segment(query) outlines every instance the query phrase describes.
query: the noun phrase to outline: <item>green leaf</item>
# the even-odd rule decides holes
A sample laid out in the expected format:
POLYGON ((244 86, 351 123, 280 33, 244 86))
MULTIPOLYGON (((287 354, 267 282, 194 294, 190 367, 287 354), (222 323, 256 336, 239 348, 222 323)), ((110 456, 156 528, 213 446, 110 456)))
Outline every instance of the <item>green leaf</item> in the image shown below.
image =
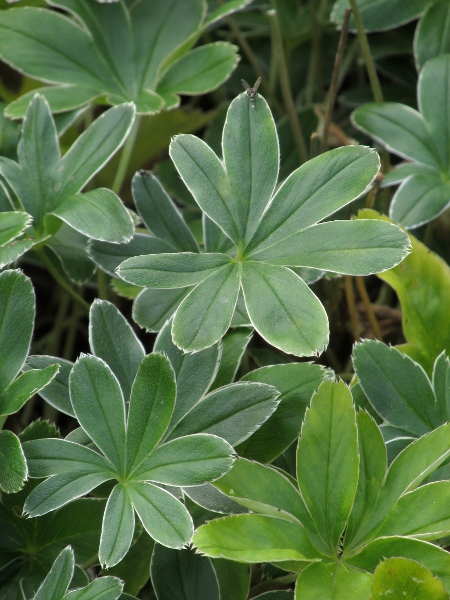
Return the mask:
MULTIPOLYGON (((377 31, 395 28, 418 17, 424 9, 425 3, 421 0, 411 0, 406 3, 401 0, 358 0, 358 4, 366 31, 377 31)), ((345 10, 348 6, 347 0, 337 0, 333 8, 331 19, 338 24, 342 22, 345 10)), ((354 27, 354 23, 350 26, 354 27)))
POLYGON ((245 327, 237 327, 226 334, 222 341, 222 354, 219 367, 215 379, 211 386, 210 391, 214 390, 218 388, 233 382, 240 365, 243 356, 252 336, 252 332, 251 328, 245 327))
POLYGON ((399 184, 400 183, 412 175, 428 174, 436 172, 435 168, 420 163, 410 162, 403 162, 394 167, 389 172, 384 175, 381 185, 381 187, 387 187, 399 184))
MULTIPOLYGON (((378 276, 395 289, 400 301, 402 310, 402 322, 403 330, 406 340, 420 352, 420 362, 425 369, 431 371, 435 358, 445 349, 450 352, 450 316, 447 309, 446 300, 450 295, 450 270, 445 261, 431 251, 413 236, 409 234, 413 250, 400 265, 378 276)), ((373 211, 364 211, 357 215, 366 218, 378 218, 378 214, 373 211)))
POLYGON ((155 254, 130 258, 120 265, 118 273, 124 280, 137 285, 155 288, 173 288, 188 287, 202 282, 222 267, 230 265, 231 259, 227 255, 210 253, 202 254, 185 252, 172 254, 155 254))
POLYGON ((250 256, 252 260, 263 261, 276 265, 295 266, 306 266, 334 272, 355 275, 367 275, 391 268, 403 260, 408 252, 408 236, 397 227, 386 222, 366 220, 356 220, 354 221, 335 221, 318 224, 291 236, 261 251, 255 251, 250 256))
POLYGON ((310 408, 306 414, 297 451, 297 476, 302 496, 321 537, 331 551, 335 551, 350 514, 357 488, 359 464, 356 421, 351 393, 343 382, 335 383, 324 381, 312 399, 310 408))
POLYGON ((124 244, 119 244, 107 242, 100 242, 96 240, 89 240, 86 250, 92 260, 107 273, 113 277, 117 277, 116 268, 124 261, 128 258, 145 254, 158 254, 162 252, 168 252, 172 249, 167 242, 153 236, 142 233, 135 233, 131 240, 124 244))
POLYGON ((33 77, 48 81, 89 86, 95 89, 102 85, 107 87, 114 84, 110 72, 98 56, 91 38, 75 22, 60 14, 37 8, 26 7, 2 12, 0 23, 1 38, 0 53, 3 59, 33 77), (57 30, 60 34, 56 39, 53 34, 57 30))
POLYGON ((254 600, 294 600, 294 592, 290 591, 282 591, 272 591, 264 593, 255 597, 254 600))
POLYGON ((283 365, 274 365, 254 370, 244 376, 242 381, 254 381, 268 384, 274 386, 280 393, 279 404, 276 410, 258 430, 237 449, 239 455, 265 463, 270 463, 296 440, 299 435, 305 411, 314 392, 323 380, 325 373, 321 366, 310 363, 292 363, 283 365))
POLYGON ((21 256, 25 253, 35 245, 35 241, 30 239, 18 239, 0 248, 0 268, 7 266, 14 262, 21 256))
POLYGON ((305 562, 313 562, 317 559, 318 555, 305 534, 303 527, 292 522, 267 516, 251 514, 227 517, 211 521, 199 527, 193 537, 193 544, 201 554, 215 558, 224 558, 246 563, 295 561, 300 567, 305 562))
MULTIPOLYGON (((247 600, 250 582, 250 570, 247 565, 223 559, 214 559, 212 563, 219 584, 220 600, 247 600)), ((286 598, 283 600, 290 600, 286 598)))
POLYGON ((365 192, 379 171, 379 157, 373 150, 360 146, 348 146, 327 152, 309 161, 294 171, 279 188, 263 217, 260 226, 246 249, 247 253, 256 249, 260 251, 314 224, 335 212, 365 192))
POLYGON ((413 109, 398 103, 386 102, 384 103, 366 103, 354 112, 352 118, 355 125, 375 139, 385 145, 388 149, 405 158, 417 161, 436 168, 440 166, 441 160, 433 140, 422 115, 413 109))
POLYGON ((207 483, 200 486, 183 487, 183 493, 192 500, 199 506, 216 513, 227 514, 239 514, 248 513, 249 511, 222 493, 210 483, 207 483))
POLYGON ((61 507, 69 502, 82 496, 88 493, 103 483, 111 479, 111 475, 105 472, 101 473, 84 472, 78 470, 73 472, 67 472, 52 476, 41 483, 32 491, 25 502, 23 510, 25 514, 30 517, 34 517, 44 515, 61 507))
POLYGON ((386 447, 380 430, 370 415, 360 410, 357 415, 359 462, 359 475, 355 498, 349 520, 345 537, 346 543, 351 540, 361 521, 370 508, 375 505, 378 498, 386 475, 387 465, 386 447))
POLYGON ((319 598, 322 600, 346 600, 350 598, 353 600, 367 600, 370 592, 372 581, 372 576, 367 573, 350 570, 342 564, 325 566, 323 563, 314 563, 303 570, 297 580, 295 591, 295 600, 315 600, 319 598))
POLYGON ((300 278, 290 270, 286 268, 252 261, 245 261, 243 265, 243 272, 242 283, 246 307, 253 325, 260 335, 273 346, 285 352, 300 356, 315 354, 320 354, 325 348, 328 342, 328 320, 324 308, 316 296, 300 278), (265 302, 260 302, 263 297, 265 302))
POLYGON ((433 369, 432 382, 437 404, 438 405, 440 414, 447 420, 450 414, 450 362, 449 358, 443 350, 436 360, 433 369))
POLYGON ((153 586, 159 600, 172 600, 176 598, 183 598, 187 600, 197 600, 202 597, 212 600, 219 600, 219 589, 214 570, 209 559, 202 557, 190 550, 175 550, 156 544, 151 561, 151 576, 153 586))
POLYGON ((32 355, 27 358, 27 362, 24 366, 24 372, 30 369, 44 369, 52 365, 58 364, 59 369, 54 378, 47 386, 39 391, 39 395, 48 403, 59 411, 71 416, 75 416, 73 410, 70 400, 69 389, 69 376, 73 363, 64 359, 58 358, 51 356, 32 355))
MULTIPOLYGON (((0 53, 6 61, 35 78, 62 84, 51 96, 57 110, 67 110, 99 95, 116 104, 130 100, 134 101, 139 112, 158 112, 165 106, 170 109, 180 101, 176 94, 180 91, 176 73, 191 67, 192 85, 188 92, 197 93, 196 88, 204 77, 205 65, 194 81, 196 59, 186 55, 202 31, 206 13, 203 3, 199 0, 193 1, 187 10, 185 3, 176 1, 169 5, 158 0, 150 5, 145 1, 132 4, 114 3, 97 3, 90 6, 79 0, 54 0, 51 4, 68 12, 71 19, 49 10, 35 9, 13 9, 12 14, 0 20, 1 39, 0 53), (164 71, 174 88, 172 93, 163 94, 164 98, 155 92, 164 71), (54 41, 53 31, 61 31, 61 39, 54 41), (40 28, 37 35, 34 27, 40 28), (71 103, 70 90, 73 96, 71 103)), ((229 44, 221 44, 218 57, 215 46, 207 54, 215 60, 209 65, 209 85, 215 87, 229 75, 236 62, 236 49, 229 44)), ((240 8, 243 2, 229 4, 216 14, 215 20, 240 8)), ((198 93, 206 91, 205 86, 200 86, 198 93)))
POLYGON ((230 471, 214 483, 215 487, 238 503, 256 513, 262 514, 293 522, 302 525, 309 524, 310 519, 300 493, 282 473, 269 466, 263 466, 258 463, 239 458, 233 465, 230 471))
POLYGON ((0 394, 4 391, 20 371, 28 354, 33 330, 35 310, 35 298, 31 281, 19 271, 8 270, 0 273, 0 394))
POLYGON ((449 436, 450 424, 442 426, 428 434, 409 444, 395 459, 391 464, 385 480, 384 486, 381 488, 377 503, 366 512, 357 531, 354 535, 351 544, 354 549, 381 523, 400 497, 418 487, 426 477, 441 465, 450 455, 450 441, 449 436))
POLYGON ((119 380, 125 400, 129 399, 132 385, 141 362, 145 355, 144 348, 129 324, 113 304, 104 300, 96 299, 91 306, 90 313, 89 339, 90 347, 95 356, 104 360, 119 380))
POLYGON ((108 242, 127 242, 132 238, 134 231, 134 226, 130 215, 116 194, 105 188, 101 188, 72 196, 65 196, 61 202, 51 211, 50 215, 54 215, 81 233, 91 238, 108 242))
MULTIPOLYGON (((75 554, 75 563, 84 564, 97 554, 100 536, 102 515, 105 505, 104 500, 94 499, 85 499, 77 500, 53 513, 43 516, 38 519, 25 519, 18 513, 26 496, 35 484, 35 482, 28 482, 25 489, 19 494, 3 495, 0 510, 0 528, 4 539, 10 540, 9 549, 4 548, 2 555, 2 574, 7 576, 0 584, 0 596, 13 600, 23 600, 23 596, 17 592, 23 590, 29 599, 33 596, 50 569, 56 556, 66 545, 69 539, 75 554), (39 555, 39 561, 35 561, 35 556, 27 554, 27 549, 32 546, 39 555), (12 561, 15 569, 7 574, 4 567, 12 561), (16 559, 21 555, 20 564, 16 559)), ((88 579, 78 567, 71 587, 85 585, 88 579)))
POLYGON ((81 471, 85 473, 105 473, 110 476, 114 476, 115 471, 111 464, 102 456, 93 450, 85 446, 67 440, 55 438, 49 438, 45 439, 36 439, 29 441, 25 441, 23 446, 28 465, 30 472, 30 476, 39 478, 51 476, 57 474, 62 474, 81 471))
POLYGON ((411 433, 415 436, 420 436, 430 431, 442 423, 431 384, 422 367, 396 349, 374 340, 364 340, 364 342, 355 345, 353 355, 355 371, 361 386, 375 410, 385 421, 398 428, 411 433))
POLYGON ((125 468, 126 454, 125 406, 119 382, 104 361, 94 356, 83 356, 75 362, 69 377, 70 397, 75 414, 82 428, 120 472, 125 468))
POLYGON ((26 460, 19 440, 13 432, 4 429, 0 434, 0 489, 7 494, 19 492, 22 488, 27 478, 28 472, 26 460))
POLYGON ((238 213, 237 202, 232 195, 225 167, 208 145, 195 136, 189 135, 178 135, 172 140, 169 150, 170 155, 183 181, 191 192, 200 207, 212 221, 216 223, 230 239, 236 242, 240 239, 239 232, 241 228, 238 222, 238 213))
MULTIPOLYGON (((450 34, 449 30, 450 16, 450 6, 445 2, 431 2, 426 9, 416 29, 414 40, 414 53, 419 71, 424 66, 426 62, 436 56, 450 52, 450 34)), ((435 98, 439 102, 441 98, 435 98)), ((433 82, 437 84, 441 82, 433 82)))
POLYGON ((236 210, 235 216, 238 220, 239 238, 247 241, 251 238, 259 224, 263 213, 268 205, 277 182, 279 167, 279 150, 278 139, 274 120, 266 101, 261 96, 253 107, 248 99, 247 94, 243 93, 232 102, 228 110, 223 132, 223 156, 231 193, 234 199, 236 210))
POLYGON ((135 524, 133 506, 128 496, 126 486, 119 484, 115 486, 110 495, 105 510, 99 552, 99 560, 102 567, 107 568, 115 565, 122 560, 127 553, 132 542, 135 524))
POLYGON ((95 271, 95 264, 87 254, 86 249, 88 238, 64 223, 60 223, 60 226, 56 234, 52 236, 47 243, 45 251, 49 248, 57 257, 61 263, 62 268, 68 277, 77 285, 82 285, 91 279, 95 271))
POLYGON ((434 600, 448 600, 448 595, 443 584, 438 578, 434 577, 431 571, 417 562, 403 558, 391 558, 380 563, 374 574, 372 589, 372 594, 370 600, 379 600, 389 594, 409 600, 427 600, 431 598, 434 600))
POLYGON ((170 433, 170 439, 200 432, 216 435, 224 439, 233 446, 243 441, 253 433, 273 412, 277 407, 278 392, 274 387, 259 383, 247 382, 232 384, 216 390, 209 394, 191 409, 170 433))
POLYGON ((390 537, 388 538, 381 538, 367 544, 359 554, 348 558, 347 562, 356 567, 365 571, 374 572, 381 561, 387 559, 394 557, 401 557, 414 560, 425 566, 442 579, 447 588, 450 582, 449 574, 450 562, 450 556, 448 552, 431 543, 413 539, 401 537, 390 537))
POLYGON ((171 321, 166 321, 155 341, 154 351, 163 353, 167 356, 175 372, 176 386, 176 402, 171 421, 171 427, 177 424, 180 419, 206 394, 216 374, 220 358, 220 347, 219 343, 197 353, 184 353, 173 343, 171 335, 171 321))
POLYGON ((163 95, 176 93, 192 95, 203 94, 216 88, 227 79, 236 66, 239 59, 237 52, 238 48, 228 43, 218 42, 204 45, 189 52, 173 63, 163 75, 157 87, 157 92, 163 95))
POLYGON ((31 222, 31 216, 25 212, 19 211, 11 211, 9 212, 4 212, 0 213, 0 245, 4 245, 13 240, 22 234, 31 222))
POLYGON ((59 198, 66 198, 78 193, 81 189, 105 164, 120 147, 127 137, 134 120, 135 111, 132 102, 114 107, 105 112, 97 119, 81 134, 59 162, 58 169, 59 198))
POLYGON ((449 509, 450 487, 450 481, 440 481, 421 486, 415 490, 402 496, 397 503, 391 510, 381 526, 377 531, 377 537, 392 536, 406 536, 426 540, 432 540, 442 538, 450 533, 450 513, 449 509))
POLYGON ((117 600, 118 598, 123 596, 124 600, 126 599, 127 595, 122 595, 123 583, 118 579, 114 577, 102 577, 96 579, 83 588, 71 591, 64 598, 64 600, 117 600))
POLYGON ((45 214, 54 207, 53 197, 54 193, 51 179, 55 168, 60 159, 60 152, 56 128, 48 104, 40 95, 36 94, 29 106, 22 127, 22 133, 17 150, 18 160, 22 177, 27 178, 23 184, 26 194, 20 193, 16 186, 12 186, 26 210, 34 217, 37 225, 41 226, 45 214))
POLYGON ((32 600, 62 600, 71 581, 74 571, 75 562, 72 548, 68 546, 60 553, 54 562, 51 569, 34 596, 32 600))
POLYGON ((132 192, 136 207, 145 225, 154 235, 170 244, 175 251, 183 251, 198 252, 198 246, 180 211, 167 194, 159 181, 151 172, 142 170, 134 175, 132 182, 132 192))
MULTIPOLYGON (((58 113, 66 113, 67 111, 82 107, 89 103, 94 101, 98 95, 98 91, 84 87, 73 85, 67 85, 59 87, 51 86, 40 87, 38 92, 47 102, 53 114, 58 113)), ((30 102, 36 94, 36 89, 33 90, 21 96, 9 104, 4 111, 5 116, 15 119, 23 117, 30 102)))
POLYGON ((230 263, 219 268, 204 281, 195 287, 179 306, 174 317, 172 328, 172 335, 174 343, 184 351, 200 351, 215 344, 226 332, 231 322, 238 296, 241 274, 240 263, 230 263))
POLYGON ((228 0, 216 8, 214 5, 207 7, 210 11, 204 24, 204 28, 205 27, 209 26, 225 16, 231 14, 235 11, 243 8, 251 2, 248 0, 228 0))
POLYGON ((33 396, 52 381, 56 375, 59 369, 58 365, 52 365, 40 370, 32 370, 22 374, 9 385, 0 397, 0 415, 7 415, 14 414, 33 396))
POLYGON ((190 516, 184 505, 168 492, 148 483, 133 481, 127 489, 135 510, 148 534, 158 542, 167 547, 180 549, 190 542, 193 532, 193 524, 190 516))
POLYGON ((127 471, 135 470, 154 449, 163 436, 169 424, 175 404, 176 390, 175 375, 169 361, 164 355, 157 353, 152 353, 142 360, 132 387, 129 409, 127 432, 127 471))
POLYGON ((149 456, 141 462, 137 469, 132 474, 133 478, 139 480, 149 480, 167 485, 180 486, 200 485, 208 481, 217 479, 229 470, 234 460, 233 455, 233 449, 224 439, 208 434, 201 433, 175 439, 160 446, 149 456))
POLYGON ((450 203, 450 183, 444 181, 437 171, 430 171, 426 173, 413 175, 406 180, 402 184, 395 194, 390 207, 390 217, 404 227, 409 229, 416 228, 425 223, 435 218, 445 210, 450 203))
POLYGON ((144 530, 132 546, 122 561, 113 567, 103 572, 117 577, 125 581, 125 592, 136 596, 149 579, 149 565, 155 544, 154 540, 147 535, 144 530))
POLYGON ((192 291, 192 288, 170 289, 153 289, 149 288, 141 291, 134 302, 133 309, 133 320, 140 326, 151 332, 156 332, 160 331, 166 321, 171 318, 184 298, 192 291))
MULTIPOLYGON (((418 89, 418 99, 420 108, 441 159, 447 174, 450 169, 450 109, 448 100, 450 83, 450 54, 442 54, 443 50, 439 50, 441 55, 433 58, 425 65, 420 74, 418 89)), ((446 12, 441 9, 441 16, 447 19, 450 15, 448 5, 446 12)))
POLYGON ((145 234, 135 233, 133 237, 129 242, 122 244, 105 242, 101 242, 93 239, 89 241, 85 249, 92 260, 107 273, 114 277, 117 277, 116 270, 123 261, 130 257, 138 256, 146 254, 156 254, 171 251, 170 247, 164 240, 145 234))

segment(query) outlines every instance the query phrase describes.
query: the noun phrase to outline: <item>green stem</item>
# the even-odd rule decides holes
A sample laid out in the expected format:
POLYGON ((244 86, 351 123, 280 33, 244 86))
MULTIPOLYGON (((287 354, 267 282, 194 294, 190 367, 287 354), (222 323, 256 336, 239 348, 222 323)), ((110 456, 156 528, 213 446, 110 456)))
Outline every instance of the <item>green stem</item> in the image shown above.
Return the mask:
POLYGON ((64 278, 59 272, 45 253, 44 249, 35 249, 36 254, 37 254, 47 269, 54 279, 67 294, 88 312, 89 312, 90 306, 71 286, 64 278))
POLYGON ((362 20, 357 0, 349 0, 352 9, 356 27, 359 42, 361 50, 370 82, 373 95, 376 102, 383 102, 383 96, 381 87, 373 58, 370 49, 367 37, 362 20))
POLYGON ((49 336, 47 339, 46 347, 47 351, 45 353, 52 356, 60 356, 59 351, 59 345, 62 338, 64 328, 64 324, 71 300, 67 294, 62 293, 58 289, 58 294, 59 298, 57 298, 58 307, 56 315, 53 322, 53 326, 49 336))
POLYGON ((97 271, 97 279, 98 297, 103 300, 107 300, 108 298, 108 293, 107 278, 105 272, 98 268, 97 271))
POLYGON ((136 116, 134 123, 130 131, 127 139, 122 149, 119 164, 117 170, 111 189, 114 193, 119 194, 125 179, 134 144, 138 133, 140 122, 140 117, 136 116))
POLYGON ((355 296, 353 286, 353 280, 352 276, 346 275, 344 279, 345 294, 347 302, 347 306, 349 315, 351 330, 355 341, 360 341, 360 334, 359 336, 360 328, 359 321, 356 306, 355 296))
POLYGON ((328 147, 328 134, 337 93, 340 69, 345 48, 351 9, 347 9, 345 15, 337 50, 335 60, 329 92, 323 128, 323 133, 321 147, 321 151, 322 153, 326 151, 328 147))
POLYGON ((383 338, 380 326, 378 322, 371 302, 367 291, 363 277, 359 276, 356 276, 355 279, 359 295, 362 301, 366 311, 367 316, 371 325, 376 339, 381 340, 383 338))
MULTIPOLYGON (((279 78, 284 101, 286 110, 292 126, 294 140, 300 161, 302 163, 306 162, 308 158, 307 150, 304 138, 297 115, 294 102, 291 91, 287 66, 284 51, 280 26, 278 20, 276 9, 271 9, 266 12, 271 26, 272 42, 275 47, 279 72, 279 78)), ((276 4, 274 0, 272 4, 276 4)))

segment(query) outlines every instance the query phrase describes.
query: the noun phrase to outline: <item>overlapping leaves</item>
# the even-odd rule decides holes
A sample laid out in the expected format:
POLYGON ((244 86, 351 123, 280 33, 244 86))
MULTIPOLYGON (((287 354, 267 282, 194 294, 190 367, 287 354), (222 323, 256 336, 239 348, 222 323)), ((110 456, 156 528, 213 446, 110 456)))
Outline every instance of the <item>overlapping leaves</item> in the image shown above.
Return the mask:
POLYGON ((134 119, 134 107, 129 103, 110 109, 93 122, 65 154, 61 157, 55 124, 48 105, 42 96, 36 95, 30 104, 22 128, 22 133, 18 148, 18 163, 5 157, 0 158, 0 175, 15 195, 17 211, 0 213, 0 220, 3 230, 9 232, 0 251, 0 265, 8 264, 39 242, 46 241, 63 226, 68 226, 80 236, 113 242, 126 242, 132 237, 134 229, 131 217, 119 198, 110 190, 103 188, 79 192, 119 148, 127 136, 134 119))
POLYGON ((72 548, 68 546, 61 552, 55 560, 48 574, 33 597, 33 600, 117 600, 122 592, 123 584, 118 578, 109 576, 98 578, 93 581, 83 588, 77 588, 69 592, 69 588, 74 574, 75 562, 74 556, 72 548))
POLYGON ((388 450, 388 455, 392 459, 407 445, 412 441, 436 428, 450 420, 450 363, 445 351, 435 360, 431 382, 421 366, 409 357, 396 349, 374 340, 363 340, 365 342, 355 345, 353 356, 354 368, 361 387, 375 410, 384 422, 381 428, 388 450))
POLYGON ((368 414, 361 411, 356 415, 350 391, 344 384, 325 381, 318 390, 305 417, 297 452, 297 480, 293 481, 278 470, 239 458, 228 473, 213 484, 223 493, 254 513, 230 516, 202 525, 194 535, 194 544, 201 553, 211 557, 220 556, 244 562, 274 562, 285 570, 302 571, 297 581, 296 598, 303 598, 313 580, 317 597, 330 598, 328 591, 340 582, 342 590, 353 589, 352 598, 367 600, 372 574, 382 558, 396 557, 415 558, 441 578, 448 589, 450 584, 448 573, 450 559, 446 551, 428 542, 450 533, 450 514, 448 508, 450 485, 448 480, 419 486, 450 454, 449 425, 444 425, 415 441, 402 451, 387 470, 386 450, 379 428, 368 414))
POLYGON ((450 205, 450 111, 448 97, 450 86, 450 54, 443 54, 427 62, 420 73, 417 90, 419 111, 398 103, 368 103, 357 109, 353 114, 353 121, 358 128, 366 132, 396 154, 410 161, 398 167, 387 175, 386 182, 391 184, 402 183, 393 199, 390 210, 390 215, 393 220, 406 228, 415 228, 434 219, 450 205))
MULTIPOLYGON (((194 0, 187 3, 183 0, 141 0, 131 3, 122 2, 102 4, 80 0, 49 0, 49 4, 63 10, 63 14, 54 10, 28 7, 2 11, 0 15, 0 57, 14 67, 36 79, 55 84, 39 90, 47 99, 53 112, 68 111, 100 98, 113 105, 133 101, 139 113, 153 113, 176 107, 180 100, 178 94, 200 94, 211 90, 227 79, 237 63, 237 48, 229 43, 215 42, 190 50, 206 27, 246 4, 246 0, 225 3, 206 17, 206 1, 194 0)), ((8 107, 8 116, 17 117, 23 116, 32 95, 26 94, 8 107)))
POLYGON ((59 370, 54 361, 43 368, 32 369, 25 373, 21 373, 29 351, 34 326, 35 306, 35 296, 31 281, 19 271, 8 270, 0 273, 0 458, 1 465, 0 474, 0 489, 8 493, 18 492, 22 487, 27 477, 28 472, 20 441, 12 431, 1 430, 6 417, 17 412, 32 396, 51 382, 59 370))
POLYGON ((191 253, 166 253, 130 258, 119 267, 120 276, 131 283, 152 288, 167 289, 194 287, 176 310, 171 333, 175 344, 185 351, 199 351, 216 343, 225 333, 231 323, 241 288, 249 317, 254 327, 270 344, 295 355, 309 355, 323 351, 328 342, 328 320, 322 304, 292 268, 306 267, 351 274, 367 274, 388 269, 402 260, 407 254, 408 243, 405 234, 395 227, 382 222, 352 221, 319 222, 363 193, 368 187, 378 171, 378 156, 370 149, 358 146, 337 149, 313 159, 295 171, 274 194, 278 176, 279 158, 278 138, 270 110, 261 96, 253 107, 244 93, 230 104, 223 134, 223 160, 219 159, 205 143, 191 135, 178 135, 171 144, 170 154, 181 176, 206 216, 219 227, 229 241, 223 252, 191 253))
MULTIPOLYGON (((50 387, 45 397, 59 408, 76 416, 81 427, 64 439, 47 439, 31 441, 24 444, 31 477, 49 477, 28 496, 24 509, 31 517, 45 514, 89 492, 105 481, 116 480, 105 510, 99 556, 103 565, 115 565, 127 552, 132 541, 136 512, 147 532, 164 546, 179 548, 188 543, 193 532, 192 520, 184 505, 164 487, 198 486, 221 476, 230 468, 233 461, 233 446, 248 438, 276 409, 278 392, 272 387, 263 383, 249 382, 228 385, 205 395, 216 375, 221 349, 216 346, 194 355, 184 355, 172 343, 168 326, 162 330, 153 354, 147 356, 129 325, 112 304, 96 301, 91 309, 90 344, 95 356, 83 355, 72 367, 70 363, 63 364, 61 378, 50 387), (68 382, 70 401, 65 386, 68 382)), ((55 359, 48 357, 33 357, 30 364, 45 364, 55 359)))

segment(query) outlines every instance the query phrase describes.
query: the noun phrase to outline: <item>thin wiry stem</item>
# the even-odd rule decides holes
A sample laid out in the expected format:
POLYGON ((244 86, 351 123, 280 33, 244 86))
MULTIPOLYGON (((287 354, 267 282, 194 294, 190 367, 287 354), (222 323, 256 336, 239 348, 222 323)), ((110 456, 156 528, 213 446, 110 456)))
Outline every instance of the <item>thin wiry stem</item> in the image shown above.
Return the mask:
POLYGON ((276 10, 271 8, 267 13, 271 28, 272 40, 272 44, 274 44, 277 58, 277 62, 279 73, 279 79, 284 101, 285 107, 292 126, 293 135, 295 144, 301 164, 308 160, 307 149, 296 111, 289 80, 289 76, 285 57, 281 32, 276 10))
POLYGON ((382 334, 381 329, 375 315, 365 284, 363 277, 357 276, 355 279, 359 295, 363 303, 366 310, 367 315, 372 328, 376 339, 382 340, 382 334))
POLYGON ((335 60, 329 92, 323 127, 323 130, 321 146, 321 153, 325 152, 328 148, 328 138, 330 125, 338 88, 339 76, 347 38, 349 21, 351 13, 351 9, 350 8, 346 10, 337 50, 335 60))

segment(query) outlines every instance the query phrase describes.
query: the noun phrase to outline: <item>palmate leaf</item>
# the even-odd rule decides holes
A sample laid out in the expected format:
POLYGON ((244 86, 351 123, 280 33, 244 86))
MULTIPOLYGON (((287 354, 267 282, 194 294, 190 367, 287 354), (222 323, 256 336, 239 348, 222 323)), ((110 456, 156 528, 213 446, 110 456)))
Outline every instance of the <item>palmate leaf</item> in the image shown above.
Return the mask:
MULTIPOLYGON (((105 112, 87 128, 66 153, 61 157, 55 123, 47 103, 43 97, 36 93, 29 105, 22 127, 22 133, 18 147, 18 162, 2 157, 0 161, 0 175, 14 191, 22 208, 33 219, 32 226, 27 229, 21 238, 15 240, 16 244, 26 243, 22 253, 31 245, 46 241, 57 233, 62 224, 67 225, 82 237, 117 243, 129 241, 134 234, 134 225, 129 213, 117 195, 107 189, 94 189, 83 193, 79 192, 104 165, 120 147, 126 138, 134 119, 135 108, 131 103, 117 106, 105 112)), ((86 275, 80 268, 73 265, 64 246, 64 240, 59 240, 62 264, 69 260, 68 275, 73 275, 76 280, 85 279, 86 275)), ((88 265, 87 279, 91 275, 94 267, 87 257, 88 265)), ((15 253, 10 249, 9 256, 3 258, 13 259, 15 253)), ((58 254, 58 240, 54 251, 58 254)))
MULTIPOLYGON (((238 62, 237 48, 229 43, 219 42, 191 50, 207 24, 235 11, 246 4, 247 0, 226 4, 215 15, 206 20, 205 3, 201 0, 194 0, 187 5, 183 0, 168 3, 163 0, 139 0, 133 4, 92 2, 88 5, 82 0, 48 0, 48 4, 62 9, 63 13, 41 8, 14 9, 2 12, 0 19, 0 54, 5 61, 36 79, 57 85, 40 88, 54 112, 67 111, 87 104, 100 96, 112 105, 133 101, 140 113, 154 114, 162 110, 176 107, 180 101, 178 93, 200 94, 214 89, 229 77, 238 62), (60 34, 56 41, 54 30, 60 34)), ((8 117, 23 117, 32 94, 27 94, 8 106, 8 117)))
POLYGON ((72 548, 68 545, 56 558, 48 574, 33 597, 33 600, 117 600, 121 594, 123 588, 123 584, 118 578, 109 576, 96 579, 86 586, 72 591, 67 591, 74 574, 75 563, 74 554, 72 548))
MULTIPOLYGON (((116 272, 129 283, 156 289, 167 289, 195 286, 177 307, 174 301, 169 310, 175 310, 172 328, 173 342, 185 352, 198 352, 218 342, 230 325, 242 289, 247 314, 243 323, 250 322, 264 339, 281 350, 299 356, 317 354, 323 351, 328 341, 328 321, 324 308, 299 275, 286 267, 322 270, 363 275, 388 269, 402 260, 408 252, 408 238, 396 227, 383 222, 336 222, 317 224, 365 192, 380 168, 378 156, 367 147, 351 146, 328 152, 299 167, 275 192, 279 167, 279 147, 275 124, 267 103, 260 95, 253 105, 245 93, 233 101, 229 107, 223 133, 223 161, 206 143, 191 135, 177 135, 170 145, 170 155, 181 177, 203 212, 206 253, 155 254, 130 258, 123 262, 116 272)), ((156 223, 161 222, 160 210, 155 207, 156 223)), ((151 226, 149 213, 146 218, 151 226)))
MULTIPOLYGON (((423 563, 449 587, 448 565, 450 560, 448 552, 427 542, 449 534, 450 523, 448 505, 449 481, 442 481, 419 486, 450 454, 447 424, 413 442, 396 458, 387 471, 386 449, 379 428, 367 412, 360 411, 356 416, 350 391, 344 383, 325 381, 318 389, 306 414, 297 451, 297 482, 277 469, 239 458, 230 470, 212 485, 228 498, 250 510, 254 514, 236 514, 199 526, 192 541, 199 552, 211 557, 221 556, 243 562, 270 561, 287 570, 301 571, 297 581, 296 598, 321 598, 343 600, 349 597, 367 600, 374 571, 382 558, 403 557, 423 563), (311 565, 305 568, 308 558, 311 565)), ((206 492, 199 496, 199 503, 209 507, 206 492)), ((238 512, 230 505, 229 513, 238 512)), ((195 489, 192 499, 197 502, 195 489)))
MULTIPOLYGON (((418 101, 420 112, 399 103, 369 103, 357 109, 353 114, 352 119, 357 127, 379 141, 395 154, 412 161, 411 167, 416 168, 398 171, 399 177, 394 176, 390 184, 404 181, 394 196, 390 209, 390 215, 393 220, 408 229, 416 228, 434 219, 450 205, 450 113, 448 98, 448 91, 450 84, 450 54, 441 54, 428 61, 420 73, 417 90, 418 101)), ((443 9, 445 3, 439 2, 439 10, 443 9)))
MULTIPOLYGON (((120 313, 108 302, 96 302, 91 313, 91 344, 94 350, 105 357, 111 366, 97 356, 84 355, 76 361, 68 377, 72 407, 82 429, 69 435, 69 439, 36 439, 23 443, 32 477, 48 477, 33 489, 26 501, 24 511, 30 516, 44 515, 84 495, 108 480, 116 480, 117 484, 110 494, 104 514, 99 556, 103 566, 114 566, 125 556, 132 542, 136 513, 147 532, 157 541, 172 548, 180 548, 189 543, 193 530, 192 520, 183 503, 157 484, 176 486, 197 486, 218 478, 230 469, 235 458, 233 449, 226 440, 208 433, 196 433, 163 441, 173 413, 176 394, 175 373, 167 357, 158 352, 139 358, 142 348, 120 313), (129 396, 129 402, 125 402, 121 386, 126 389, 130 381, 121 374, 120 384, 111 368, 117 369, 121 351, 106 347, 98 337, 107 329, 106 318, 111 329, 108 338, 112 344, 123 344, 123 339, 134 348, 134 355, 129 357, 131 370, 136 372, 129 396), (92 440, 95 450, 87 446, 92 440)), ((208 382, 212 380, 216 369, 215 365, 208 382)))

